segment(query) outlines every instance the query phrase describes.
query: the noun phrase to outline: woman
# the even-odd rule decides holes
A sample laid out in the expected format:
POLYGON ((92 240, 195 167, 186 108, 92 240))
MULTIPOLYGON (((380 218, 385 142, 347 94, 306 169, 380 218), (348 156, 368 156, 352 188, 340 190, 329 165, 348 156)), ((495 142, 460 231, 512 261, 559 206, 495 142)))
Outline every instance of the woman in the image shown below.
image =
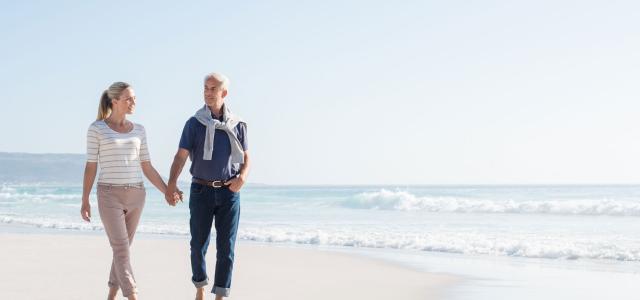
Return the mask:
POLYGON ((100 102, 97 120, 90 125, 87 135, 87 159, 84 176, 81 216, 86 221, 90 221, 91 213, 89 197, 96 176, 98 161, 100 166, 100 174, 97 185, 97 193, 99 213, 113 251, 113 259, 108 284, 110 289, 108 299, 115 299, 118 289, 122 289, 122 294, 130 300, 137 299, 136 283, 131 267, 129 249, 145 203, 145 191, 141 172, 164 195, 167 186, 158 173, 151 164, 147 146, 145 130, 143 126, 127 120, 126 116, 133 113, 136 105, 136 98, 133 90, 129 84, 122 82, 116 82, 103 92, 100 102))

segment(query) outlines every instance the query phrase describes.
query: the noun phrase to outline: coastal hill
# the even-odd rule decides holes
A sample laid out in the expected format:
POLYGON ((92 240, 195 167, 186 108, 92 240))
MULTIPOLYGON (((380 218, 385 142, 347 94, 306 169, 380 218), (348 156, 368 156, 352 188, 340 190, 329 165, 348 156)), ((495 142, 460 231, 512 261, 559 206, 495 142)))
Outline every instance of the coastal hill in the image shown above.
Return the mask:
POLYGON ((85 154, 41 154, 0 152, 0 182, 82 182, 85 162, 85 154))

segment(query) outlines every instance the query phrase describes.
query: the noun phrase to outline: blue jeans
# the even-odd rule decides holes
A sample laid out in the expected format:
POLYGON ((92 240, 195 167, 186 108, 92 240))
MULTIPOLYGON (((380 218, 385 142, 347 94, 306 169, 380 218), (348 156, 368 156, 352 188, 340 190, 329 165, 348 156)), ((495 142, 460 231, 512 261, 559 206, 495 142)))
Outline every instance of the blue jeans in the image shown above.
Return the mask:
POLYGON ((229 296, 234 258, 234 250, 240 214, 240 194, 232 191, 225 187, 216 188, 195 183, 191 183, 189 207, 190 211, 191 253, 192 281, 196 287, 202 287, 208 284, 205 257, 209 243, 212 224, 215 219, 216 241, 216 260, 213 293, 224 296, 229 296))

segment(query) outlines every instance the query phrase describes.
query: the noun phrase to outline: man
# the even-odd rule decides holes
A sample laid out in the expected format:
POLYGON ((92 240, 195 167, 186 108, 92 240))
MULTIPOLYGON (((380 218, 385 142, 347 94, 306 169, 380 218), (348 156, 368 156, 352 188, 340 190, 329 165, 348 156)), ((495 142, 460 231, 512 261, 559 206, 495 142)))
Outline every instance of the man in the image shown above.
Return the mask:
POLYGON ((228 92, 229 80, 223 74, 211 73, 204 77, 204 97, 205 105, 185 123, 178 149, 171 167, 169 182, 165 197, 173 206, 179 198, 174 196, 177 180, 188 157, 193 161, 189 172, 193 175, 189 203, 190 217, 192 281, 197 289, 196 300, 204 299, 204 286, 208 285, 205 257, 209 243, 212 224, 215 219, 216 241, 216 261, 213 292, 218 300, 229 296, 234 258, 234 250, 240 212, 240 196, 239 192, 246 180, 249 167, 249 156, 247 150, 247 141, 246 124, 233 114, 224 102, 228 92))

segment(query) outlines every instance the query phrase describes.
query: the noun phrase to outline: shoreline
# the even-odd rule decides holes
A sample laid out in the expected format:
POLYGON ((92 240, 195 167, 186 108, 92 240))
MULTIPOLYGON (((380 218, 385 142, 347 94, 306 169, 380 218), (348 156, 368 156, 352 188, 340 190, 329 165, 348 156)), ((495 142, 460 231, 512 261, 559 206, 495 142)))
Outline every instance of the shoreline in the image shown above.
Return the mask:
MULTIPOLYGON (((453 276, 422 271, 382 259, 323 248, 297 247, 238 241, 236 248, 236 259, 232 289, 229 299, 382 299, 445 299, 444 293, 460 279, 453 276)), ((3 246, 3 255, 0 262, 4 269, 0 277, 0 298, 15 299, 46 299, 62 297, 66 299, 99 299, 105 297, 107 290, 106 281, 110 264, 111 251, 106 237, 100 232, 69 231, 56 229, 28 228, 3 224, 0 228, 0 242, 3 246), (35 283, 27 278, 39 278, 35 283)), ((159 236, 152 234, 141 234, 136 236, 132 248, 132 261, 141 299, 191 299, 195 291, 190 279, 188 236, 159 236)), ((212 281, 215 263, 215 245, 211 244, 207 258, 207 270, 212 281)))

